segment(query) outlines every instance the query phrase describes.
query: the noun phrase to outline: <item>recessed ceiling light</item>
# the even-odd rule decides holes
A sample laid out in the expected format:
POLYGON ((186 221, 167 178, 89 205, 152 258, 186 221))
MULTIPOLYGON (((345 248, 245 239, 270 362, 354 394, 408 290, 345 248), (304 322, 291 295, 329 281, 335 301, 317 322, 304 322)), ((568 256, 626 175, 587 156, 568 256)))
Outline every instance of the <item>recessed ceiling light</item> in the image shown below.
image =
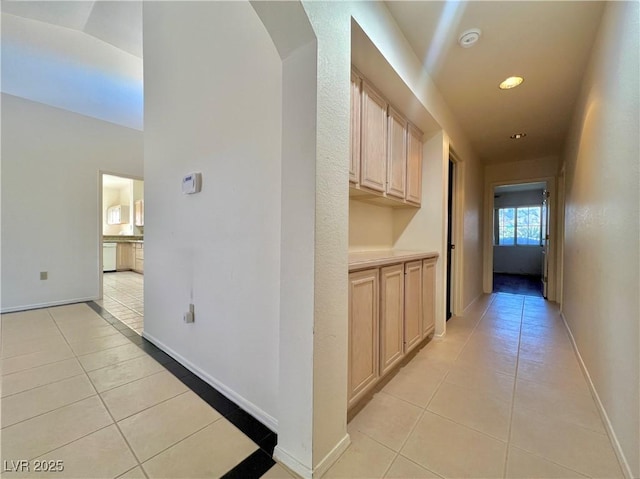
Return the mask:
POLYGON ((522 77, 516 76, 511 76, 506 79, 502 82, 500 83, 499 88, 503 90, 506 90, 514 88, 518 86, 523 83, 524 79, 522 77))
POLYGON ((464 31, 459 37, 458 42, 460 46, 464 48, 468 48, 472 47, 476 43, 477 43, 481 35, 481 30, 476 28, 475 28, 464 31))
POLYGON ((511 139, 520 139, 525 137, 528 135, 525 133, 517 133, 510 136, 511 139))

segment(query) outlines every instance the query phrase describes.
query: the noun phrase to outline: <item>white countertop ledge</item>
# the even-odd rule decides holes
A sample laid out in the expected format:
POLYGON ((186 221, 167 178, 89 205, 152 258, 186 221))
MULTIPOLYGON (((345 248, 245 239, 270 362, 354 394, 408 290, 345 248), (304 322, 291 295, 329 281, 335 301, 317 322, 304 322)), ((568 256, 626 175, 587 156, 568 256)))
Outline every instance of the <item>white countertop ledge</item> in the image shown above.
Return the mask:
POLYGON ((350 252, 348 257, 349 267, 349 271, 364 269, 417 260, 436 258, 440 255, 436 252, 397 250, 377 250, 373 251, 354 251, 350 252))

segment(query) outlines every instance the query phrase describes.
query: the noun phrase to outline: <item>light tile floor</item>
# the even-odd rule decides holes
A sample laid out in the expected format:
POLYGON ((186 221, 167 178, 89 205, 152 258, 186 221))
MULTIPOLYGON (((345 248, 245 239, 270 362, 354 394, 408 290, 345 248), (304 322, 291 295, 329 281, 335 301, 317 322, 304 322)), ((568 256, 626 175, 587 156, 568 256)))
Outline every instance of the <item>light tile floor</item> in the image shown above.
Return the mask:
POLYGON ((556 307, 540 298, 509 294, 494 294, 479 301, 465 317, 454 317, 447 324, 447 334, 444 340, 432 340, 382 388, 347 426, 353 443, 324 477, 401 478, 619 478, 622 472, 573 350, 565 327, 556 307))
MULTIPOLYGON (((219 477, 253 454, 262 454, 258 445, 232 424, 232 415, 223 416, 186 385, 189 381, 178 378, 164 367, 175 370, 181 367, 169 368, 171 358, 158 351, 151 357, 140 344, 146 344, 141 338, 133 342, 84 303, 2 315, 1 404, 1 458, 3 478, 35 477, 116 478, 154 478, 219 477), (36 461, 54 461, 49 464, 56 469, 62 461, 63 472, 34 472, 36 461), (28 461, 30 471, 10 472, 21 460, 28 461)), ((235 417, 246 413, 235 411, 235 417)), ((190 382, 200 381, 192 376, 190 382)))
MULTIPOLYGON (((446 339, 431 341, 392 379, 348 425, 352 444, 325 477, 470 478, 615 478, 623 476, 556 308, 542 299, 498 293, 478 301, 466 316, 453 318, 447 325, 446 339)), ((0 384, 2 460, 42 460, 63 461, 65 470, 54 477, 88 478, 217 477, 258 451, 258 446, 233 425, 232 414, 223 416, 202 400, 203 394, 184 386, 198 379, 179 380, 141 348, 134 348, 117 324, 111 325, 84 304, 66 306, 2 315, 2 380, 0 384)), ((264 477, 289 478, 289 473, 277 463, 264 477)), ((3 472, 2 478, 36 477, 40 475, 3 472)))
POLYGON ((143 293, 144 275, 130 271, 119 272, 103 273, 103 300, 95 302, 114 316, 139 334, 142 334, 144 323, 144 310, 143 293))

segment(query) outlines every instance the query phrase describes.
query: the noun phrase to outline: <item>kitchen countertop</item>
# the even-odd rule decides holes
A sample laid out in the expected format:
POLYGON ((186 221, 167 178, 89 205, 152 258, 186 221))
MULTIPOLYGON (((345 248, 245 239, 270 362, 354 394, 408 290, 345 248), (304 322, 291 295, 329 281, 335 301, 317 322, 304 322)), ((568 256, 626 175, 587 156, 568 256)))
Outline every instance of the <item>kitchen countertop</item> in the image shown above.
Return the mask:
POLYGON ((349 271, 369 268, 373 268, 386 265, 417 260, 433 258, 440 256, 435 252, 396 250, 377 250, 373 251, 350 252, 348 257, 349 267, 349 271))
POLYGON ((121 235, 103 235, 103 243, 124 243, 122 242, 131 243, 143 243, 143 236, 121 235))

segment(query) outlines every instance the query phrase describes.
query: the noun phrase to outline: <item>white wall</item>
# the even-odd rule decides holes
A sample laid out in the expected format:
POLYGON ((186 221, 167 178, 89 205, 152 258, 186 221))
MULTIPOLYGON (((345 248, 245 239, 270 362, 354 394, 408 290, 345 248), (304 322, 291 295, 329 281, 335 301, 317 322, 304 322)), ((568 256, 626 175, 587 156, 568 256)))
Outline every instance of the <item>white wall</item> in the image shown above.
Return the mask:
POLYGON ((270 37, 249 3, 199 2, 151 2, 144 5, 145 122, 145 334, 274 429, 278 411, 278 377, 281 222, 282 63, 270 37), (181 177, 193 171, 202 173, 202 193, 186 196, 181 194, 181 177), (195 304, 195 324, 185 324, 181 319, 190 302, 195 304))
POLYGON ((142 177, 143 165, 142 132, 8 95, 2 94, 2 311, 8 311, 92 299, 100 297, 99 229, 101 210, 98 200, 99 170, 142 177), (40 271, 48 271, 49 278, 46 282, 39 279, 40 271))
POLYGON ((640 477, 640 310, 638 296, 640 289, 640 200, 639 89, 640 53, 639 2, 611 2, 607 5, 574 117, 565 153, 566 169, 566 207, 564 257, 564 293, 563 312, 623 456, 627 477, 640 477))
POLYGON ((106 42, 77 30, 30 19, 1 13, 2 31, 2 80, 1 84, 2 92, 125 126, 142 130, 143 118, 142 60, 106 42))
POLYGON ((377 250, 392 249, 394 242, 393 222, 394 214, 394 210, 390 207, 371 204, 356 200, 349 199, 349 251, 356 251, 377 250))

